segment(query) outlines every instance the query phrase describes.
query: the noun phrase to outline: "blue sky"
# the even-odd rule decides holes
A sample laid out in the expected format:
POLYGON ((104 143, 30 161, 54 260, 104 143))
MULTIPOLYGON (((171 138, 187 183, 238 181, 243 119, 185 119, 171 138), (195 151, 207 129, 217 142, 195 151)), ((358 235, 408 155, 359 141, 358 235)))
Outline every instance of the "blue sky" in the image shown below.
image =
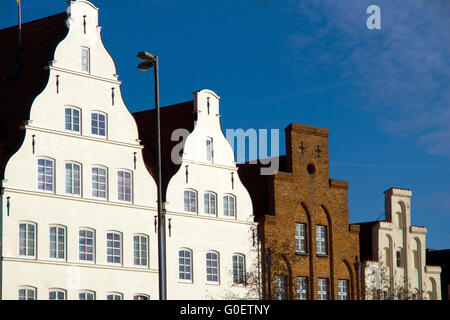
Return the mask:
MULTIPOLYGON (((376 220, 384 211, 384 191, 392 186, 412 189, 412 224, 427 226, 428 230, 427 247, 438 249, 450 248, 450 63, 450 1, 446 0, 317 0, 287 1, 265 0, 197 0, 189 1, 151 0, 117 1, 93 0, 99 8, 103 41, 114 59, 121 79, 123 98, 132 112, 153 107, 153 85, 151 73, 138 72, 136 53, 144 49, 160 56, 160 86, 161 104, 166 105, 191 100, 193 91, 209 87, 221 95, 222 128, 281 128, 281 149, 284 154, 284 129, 291 121, 329 128, 330 162, 331 177, 349 181, 349 213, 351 222, 376 220), (366 25, 366 9, 371 3, 381 7, 381 30, 367 30, 366 25)), ((28 21, 64 11, 66 7, 66 0, 22 0, 23 20, 28 21)), ((0 29, 17 23, 17 6, 15 0, 2 0, 0 4, 0 29)))

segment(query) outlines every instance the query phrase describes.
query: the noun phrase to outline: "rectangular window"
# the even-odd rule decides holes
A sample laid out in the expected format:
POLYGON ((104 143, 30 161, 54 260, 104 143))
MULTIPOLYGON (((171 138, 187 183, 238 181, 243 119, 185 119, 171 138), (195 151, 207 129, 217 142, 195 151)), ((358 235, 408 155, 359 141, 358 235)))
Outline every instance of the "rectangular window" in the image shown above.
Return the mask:
POLYGON ((349 296, 348 280, 338 280, 338 300, 348 300, 349 296))
POLYGON ((197 213, 197 192, 194 190, 185 190, 184 193, 184 209, 186 212, 190 212, 197 213))
POLYGON ((65 259, 66 236, 66 230, 64 227, 58 226, 51 226, 50 229, 50 258, 61 259, 65 259))
POLYGON ((179 280, 192 282, 192 253, 190 250, 186 249, 180 249, 179 252, 179 280))
POLYGON ((93 262, 94 260, 94 231, 89 229, 82 229, 80 230, 79 231, 79 260, 82 261, 86 261, 93 262))
POLYGON ((240 254, 235 254, 237 255, 233 255, 232 259, 233 267, 233 283, 236 284, 244 284, 245 282, 245 260, 244 256, 240 254))
POLYGON ((300 300, 308 300, 308 278, 306 277, 297 277, 297 299, 300 300))
POLYGON ((401 247, 396 253, 396 259, 397 267, 403 267, 402 260, 402 254, 401 247))
POLYGON ((119 170, 118 173, 118 200, 123 201, 131 202, 132 196, 132 177, 131 172, 123 170, 119 170))
POLYGON ((306 224, 300 223, 295 223, 295 236, 296 252, 299 253, 306 253, 306 224))
POLYGON ((103 137, 106 137, 106 115, 101 113, 100 113, 95 112, 91 114, 91 134, 103 137))
POLYGON ((73 163, 66 163, 65 165, 66 177, 66 193, 68 194, 77 195, 81 195, 81 167, 79 164, 73 163))
POLYGON ((276 300, 286 300, 287 298, 286 278, 284 275, 275 275, 275 290, 276 300))
POLYGON ((218 283, 219 281, 219 258, 218 253, 214 252, 207 252, 206 257, 206 270, 207 282, 214 283, 218 283))
POLYGON ((134 264, 140 266, 147 266, 148 264, 148 239, 146 236, 142 235, 135 235, 134 238, 134 264))
POLYGON ((78 133, 80 132, 80 113, 79 109, 73 108, 66 108, 65 111, 65 130, 70 131, 78 133))
POLYGON ((35 224, 31 223, 19 223, 19 255, 22 256, 35 257, 36 237, 36 228, 35 224))
POLYGON ((223 197, 224 215, 224 216, 231 217, 235 217, 235 197, 231 195, 226 195, 223 197))
POLYGON ((49 291, 49 300, 65 300, 66 298, 66 292, 63 290, 58 289, 54 289, 49 291))
POLYGON ((107 173, 105 168, 98 167, 94 167, 93 169, 92 167, 92 195, 93 197, 106 199, 106 194, 107 196, 106 189, 107 177, 107 173))
POLYGON ((204 195, 204 208, 205 214, 214 215, 216 215, 216 196, 214 193, 210 192, 206 192, 204 195))
POLYGON ((34 288, 29 287, 25 288, 19 288, 19 300, 36 300, 36 289, 34 288))
POLYGON ((317 227, 316 225, 316 240, 317 250, 317 254, 326 255, 327 253, 327 230, 326 226, 322 226, 318 225, 317 227))
POLYGON ((206 159, 208 162, 212 162, 213 160, 213 139, 209 137, 206 140, 206 159))
POLYGON ((42 159, 38 159, 38 189, 44 191, 53 192, 54 180, 54 174, 53 167, 54 163, 53 160, 40 158, 42 159))
POLYGON ((84 72, 90 72, 90 49, 85 47, 82 47, 81 50, 81 70, 84 72))
POLYGON ((110 232, 108 233, 107 234, 107 262, 109 263, 120 264, 121 262, 121 251, 122 246, 121 241, 121 234, 116 232, 110 232))
POLYGON ((318 300, 328 300, 328 279, 320 278, 318 280, 318 300))

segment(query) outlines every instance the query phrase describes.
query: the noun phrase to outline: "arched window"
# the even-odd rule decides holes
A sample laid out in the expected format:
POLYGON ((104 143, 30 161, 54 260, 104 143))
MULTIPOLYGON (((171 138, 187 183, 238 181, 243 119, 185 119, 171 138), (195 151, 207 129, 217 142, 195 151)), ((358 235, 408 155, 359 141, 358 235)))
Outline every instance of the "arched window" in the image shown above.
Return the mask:
POLYGON ((84 290, 84 291, 79 292, 79 300, 95 300, 95 292, 93 291, 88 290, 84 290))
POLYGON ((66 290, 62 289, 58 289, 54 288, 56 289, 50 289, 49 292, 49 300, 66 300, 66 290))
POLYGON ((197 191, 192 189, 187 189, 185 190, 184 191, 184 211, 188 212, 197 213, 197 191))
POLYGON ((92 169, 92 196, 95 198, 106 199, 107 197, 107 170, 105 167, 99 166, 93 166, 92 169))
POLYGON ((81 228, 83 229, 79 229, 79 260, 85 262, 94 262, 95 260, 95 232, 93 229, 85 228, 81 228))
POLYGON ((118 185, 118 200, 120 201, 131 202, 132 200, 133 180, 131 171, 122 169, 117 171, 118 185))
POLYGON ((140 294, 136 295, 133 298, 133 300, 148 300, 151 298, 148 295, 140 294))
POLYGON ((35 300, 37 299, 36 294, 36 288, 28 286, 21 286, 23 287, 19 287, 18 294, 19 301, 20 300, 35 300))
POLYGON ((123 300, 123 294, 118 292, 109 292, 111 293, 107 293, 107 300, 123 300))
POLYGON ((224 216, 227 217, 236 217, 236 200, 235 196, 230 194, 227 194, 223 196, 223 204, 224 216))
POLYGON ((19 255, 32 258, 35 257, 36 247, 36 237, 37 227, 35 223, 31 222, 19 222, 19 255))
POLYGON ((179 280, 185 282, 192 282, 193 277, 192 270, 193 272, 192 265, 192 250, 186 248, 182 248, 180 249, 179 250, 178 258, 179 264, 179 280))
POLYGON ((66 227, 58 225, 51 225, 49 229, 49 233, 50 237, 49 239, 50 249, 50 258, 60 260, 65 260, 66 256, 66 227))
POLYGON ((134 234, 134 264, 138 266, 148 266, 148 236, 140 234, 136 234, 135 236, 134 234))
POLYGON ((65 191, 67 194, 79 196, 81 195, 81 166, 79 163, 73 162, 66 162, 65 165, 65 174, 66 180, 65 191))
POLYGON ((38 170, 37 175, 38 179, 37 180, 38 190, 49 192, 53 192, 54 190, 54 160, 49 158, 38 158, 37 163, 38 170))
POLYGON ((220 273, 219 256, 218 252, 214 251, 208 251, 206 254, 206 282, 209 283, 219 283, 220 281, 220 273))
POLYGON ((121 264, 122 262, 122 234, 119 232, 113 231, 109 231, 111 232, 107 232, 107 261, 108 263, 117 264, 121 264))
POLYGON ((233 270, 233 283, 236 284, 245 284, 245 256, 241 254, 235 254, 232 256, 233 270))
POLYGON ((81 123, 81 114, 80 109, 73 107, 66 107, 65 110, 65 130, 74 133, 80 133, 81 123))
POLYGON ((204 213, 210 215, 216 215, 216 194, 212 192, 205 192, 204 195, 204 213))

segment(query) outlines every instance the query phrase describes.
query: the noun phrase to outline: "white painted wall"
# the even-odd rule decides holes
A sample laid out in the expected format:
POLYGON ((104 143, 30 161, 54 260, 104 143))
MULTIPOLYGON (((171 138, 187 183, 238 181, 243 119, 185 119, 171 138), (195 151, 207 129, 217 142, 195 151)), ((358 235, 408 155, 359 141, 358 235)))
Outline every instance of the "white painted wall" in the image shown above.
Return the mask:
POLYGON ((19 151, 8 162, 5 174, 2 215, 3 221, 4 253, 2 290, 4 299, 17 299, 19 286, 32 286, 37 288, 38 299, 48 299, 48 289, 57 287, 67 290, 68 299, 78 299, 78 291, 87 289, 95 291, 98 299, 105 299, 108 291, 116 291, 124 294, 124 299, 132 299, 135 294, 147 294, 153 299, 158 299, 157 260, 157 242, 153 224, 156 204, 156 185, 144 164, 135 121, 122 100, 118 78, 112 58, 103 46, 98 19, 98 8, 86 1, 72 1, 68 9, 70 14, 68 35, 57 47, 54 60, 51 64, 49 81, 45 89, 34 101, 31 109, 30 120, 25 127, 26 133, 25 140, 19 151), (20 221, 31 221, 37 224, 37 256, 31 259, 19 257, 19 225, 20 221), (52 223, 67 227, 67 257, 63 262, 49 258, 49 227, 52 223), (95 229, 96 243, 96 263, 87 263, 78 261, 78 230, 81 226, 95 229), (37 190, 37 160, 41 155, 55 160, 55 191, 50 193, 37 190), (82 196, 78 197, 65 194, 65 161, 76 161, 82 165, 82 196), (104 200, 93 199, 91 187, 91 165, 102 165, 108 168, 108 198, 104 200), (150 236, 150 263, 148 267, 136 267, 133 260, 133 234, 144 234, 150 236), (121 231, 123 252, 121 265, 111 265, 106 262, 106 231, 121 231), (131 170, 133 177, 133 195, 131 204, 118 201, 117 190, 117 169, 131 170), (107 114, 107 138, 101 138, 90 135, 90 111, 100 111, 107 114), (65 131, 64 110, 67 105, 81 109, 81 134, 76 134, 65 131), (90 73, 81 72, 81 47, 90 47, 90 73), (10 211, 8 216, 6 205, 6 197, 10 197, 10 211), (114 107, 111 98, 111 88, 115 88, 114 107), (56 93, 56 78, 59 74, 59 94, 56 93), (35 139, 35 153, 31 152, 33 134, 35 139), (83 16, 86 16, 86 35, 83 30, 83 16), (134 153, 136 153, 136 168, 134 168, 134 153))
POLYGON ((249 287, 232 285, 232 254, 237 253, 245 255, 247 271, 257 272, 255 265, 257 261, 257 248, 253 244, 253 229, 257 227, 253 220, 253 211, 250 195, 241 182, 237 173, 237 168, 234 161, 234 154, 220 127, 219 98, 212 90, 202 90, 194 93, 194 103, 198 118, 193 132, 187 137, 180 169, 170 181, 167 191, 167 218, 171 219, 172 231, 172 236, 167 238, 168 299, 219 299, 231 295, 235 297, 245 297, 249 292, 249 287), (189 248, 193 253, 193 283, 178 281, 178 248, 189 248), (206 279, 206 265, 205 258, 207 250, 213 250, 219 252, 220 258, 220 284, 207 284, 206 279), (197 191, 198 213, 189 213, 184 211, 184 189, 193 189, 197 191), (217 196, 217 209, 215 218, 204 214, 204 191, 213 191, 217 196), (223 197, 226 193, 236 196, 236 217, 232 218, 223 216, 223 197), (214 157, 212 162, 206 161, 206 137, 213 138, 214 157), (186 166, 188 166, 188 180, 186 183, 186 166), (234 185, 231 180, 233 173, 234 185))
POLYGON ((393 188, 385 191, 386 217, 386 221, 380 222, 374 226, 373 231, 374 240, 373 256, 374 260, 381 258, 379 267, 374 263, 369 263, 365 271, 367 281, 366 286, 370 288, 375 281, 372 275, 375 269, 383 269, 387 271, 383 274, 389 275, 388 278, 395 287, 407 287, 410 292, 418 291, 422 299, 429 299, 432 297, 431 278, 436 284, 435 299, 441 300, 440 279, 440 267, 426 267, 426 237, 427 229, 424 227, 418 227, 411 225, 411 199, 412 193, 410 190, 393 188), (397 266, 396 252, 400 250, 402 253, 402 267, 397 266), (385 252, 389 252, 388 257, 385 252), (390 264, 391 268, 387 268, 390 264))

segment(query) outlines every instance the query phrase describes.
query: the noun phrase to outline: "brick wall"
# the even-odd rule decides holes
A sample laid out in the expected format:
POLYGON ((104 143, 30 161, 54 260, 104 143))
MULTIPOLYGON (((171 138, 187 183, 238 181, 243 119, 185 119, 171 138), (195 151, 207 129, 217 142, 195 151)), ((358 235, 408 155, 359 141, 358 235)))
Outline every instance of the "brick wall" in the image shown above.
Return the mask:
POLYGON ((259 178, 258 184, 253 183, 259 174, 257 170, 248 169, 253 165, 244 164, 238 173, 251 194, 259 194, 262 187, 267 191, 268 205, 264 208, 258 207, 259 234, 263 244, 263 261, 265 298, 275 298, 275 274, 287 276, 287 299, 297 299, 296 288, 296 278, 300 276, 308 277, 308 289, 309 299, 317 299, 317 278, 326 278, 329 282, 329 299, 338 299, 338 280, 349 280, 349 299, 356 299, 356 282, 354 266, 355 257, 359 255, 359 245, 358 228, 349 228, 348 211, 347 182, 329 179, 328 136, 328 130, 299 124, 291 124, 286 129, 286 162, 284 167, 270 179, 264 179, 269 186, 264 186, 259 178), (295 253, 295 223, 306 223, 307 253, 295 253), (321 256, 316 254, 316 225, 327 226, 327 255, 321 256), (269 248, 272 255, 270 291, 268 278, 269 268, 267 261, 267 255, 269 248))

